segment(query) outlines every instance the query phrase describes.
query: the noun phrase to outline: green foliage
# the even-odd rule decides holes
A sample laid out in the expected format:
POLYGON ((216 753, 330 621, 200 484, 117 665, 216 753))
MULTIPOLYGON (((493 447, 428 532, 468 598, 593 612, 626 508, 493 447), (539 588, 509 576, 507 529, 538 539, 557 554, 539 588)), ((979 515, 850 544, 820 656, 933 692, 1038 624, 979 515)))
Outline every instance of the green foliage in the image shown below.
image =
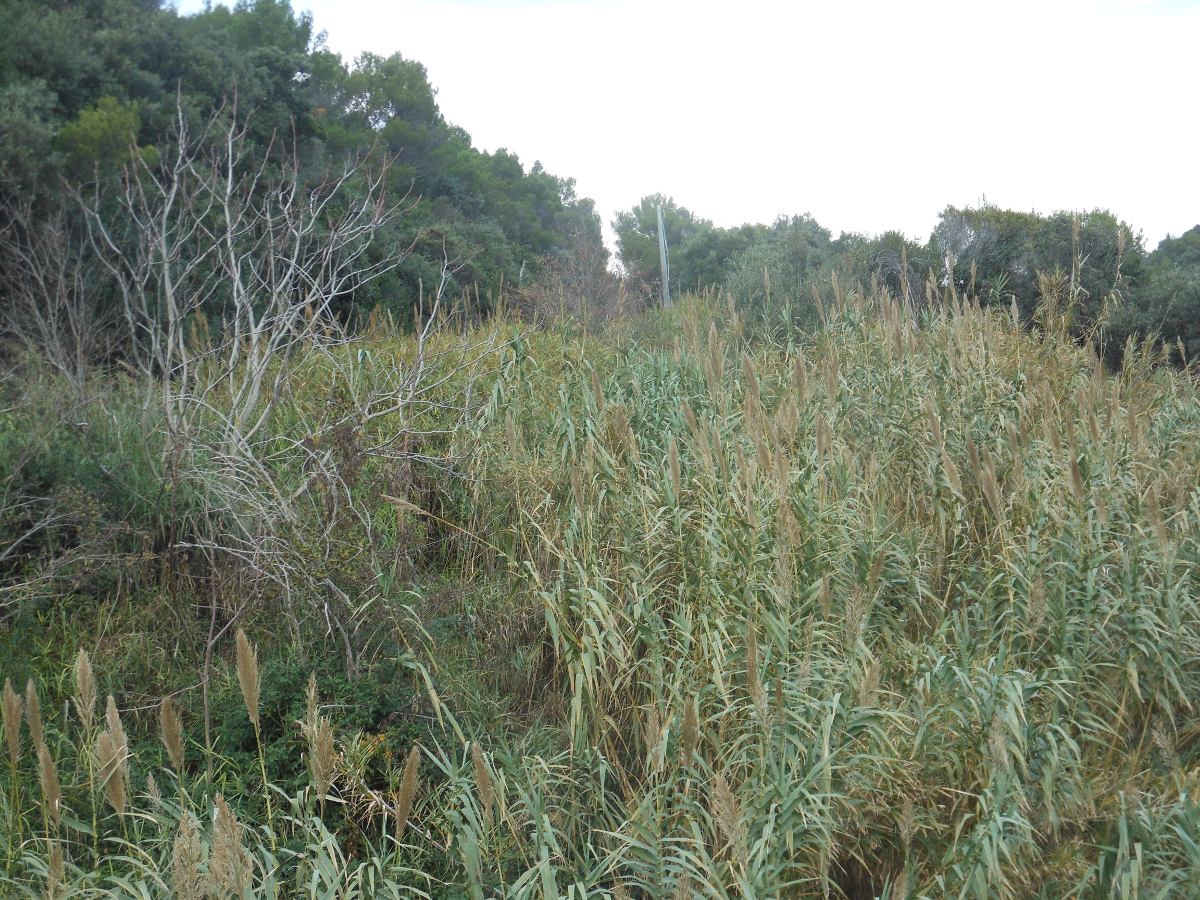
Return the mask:
POLYGON ((107 172, 117 168, 128 160, 139 130, 139 114, 136 105, 122 103, 112 97, 102 97, 95 107, 85 108, 74 121, 64 124, 57 136, 56 147, 65 157, 65 163, 72 172, 79 173, 79 177, 86 178, 86 173, 93 171, 107 172))
POLYGON ((961 293, 977 293, 987 301, 1008 304, 1013 298, 1023 316, 1030 319, 1040 296, 1038 275, 1069 274, 1077 288, 1079 326, 1084 332, 1105 319, 1110 306, 1132 298, 1126 296, 1141 283, 1147 256, 1140 236, 1108 210, 1097 210, 1080 214, 1061 212, 1048 216, 1003 210, 990 205, 974 209, 946 207, 931 239, 941 255, 950 259, 955 283, 961 293))
MULTIPOLYGON (((194 134, 210 116, 237 116, 247 127, 250 163, 274 162, 268 147, 285 145, 299 153, 302 178, 313 182, 355 158, 381 150, 398 160, 390 180, 390 201, 411 203, 411 210, 383 234, 370 252, 379 257, 413 245, 415 252, 401 267, 360 294, 340 299, 339 312, 349 320, 380 305, 403 318, 409 316, 420 292, 436 289, 446 262, 451 276, 444 288, 452 300, 476 289, 498 301, 504 284, 514 285, 544 257, 571 251, 581 239, 601 247, 600 224, 591 201, 575 195, 574 181, 550 175, 537 163, 528 169, 505 149, 485 154, 472 146, 468 133, 443 119, 423 65, 413 60, 365 54, 351 65, 323 47, 307 13, 297 14, 286 0, 246 0, 183 17, 157 0, 122 0, 93 4, 54 4, 49 10, 35 0, 4 0, 0 10, 15 35, 0 53, 0 133, 5 137, 0 200, 63 206, 60 174, 77 183, 125 163, 131 146, 164 148, 181 110, 194 134)), ((146 159, 152 171, 159 161, 154 153, 146 159)))
POLYGON ((818 282, 827 284, 832 264, 830 234, 809 215, 780 219, 733 260, 725 287, 737 305, 751 321, 772 327, 783 321, 810 328, 816 324, 817 312, 811 299, 811 290, 818 282))

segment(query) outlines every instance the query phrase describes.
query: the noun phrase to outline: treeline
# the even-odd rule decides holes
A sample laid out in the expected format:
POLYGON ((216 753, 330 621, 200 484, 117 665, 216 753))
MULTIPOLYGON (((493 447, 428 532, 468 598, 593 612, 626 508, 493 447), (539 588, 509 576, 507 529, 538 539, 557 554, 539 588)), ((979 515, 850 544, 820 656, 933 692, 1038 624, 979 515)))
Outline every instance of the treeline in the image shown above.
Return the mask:
MULTIPOLYGON (((104 195, 132 163, 139 181, 172 179, 165 169, 182 126, 192 135, 204 135, 208 124, 235 121, 244 133, 238 164, 248 180, 264 165, 293 170, 302 189, 337 175, 354 161, 387 162, 386 197, 404 210, 376 234, 367 253, 403 260, 338 302, 343 312, 366 311, 378 304, 406 316, 423 288, 460 296, 467 291, 482 307, 558 255, 584 248, 603 253, 599 219, 590 200, 576 197, 572 180, 549 175, 538 163, 528 168, 506 149, 487 154, 474 148, 467 132, 443 119, 424 66, 413 60, 364 54, 350 64, 325 47, 308 14, 297 14, 286 0, 239 0, 231 9, 217 6, 193 16, 181 16, 160 0, 0 0, 9 37, 0 51, 0 214, 8 245, 24 229, 35 232, 56 213, 78 214, 73 194, 104 195)), ((342 187, 343 203, 351 203, 366 190, 354 180, 342 187)))
MULTIPOLYGON (((1027 322, 1048 290, 1070 300, 1064 314, 1117 365, 1130 335, 1161 336, 1177 361, 1200 352, 1200 226, 1149 251, 1140 235, 1110 211, 1039 215, 992 208, 946 208, 928 241, 920 244, 897 232, 834 235, 807 215, 724 229, 663 195, 648 196, 613 220, 623 281, 612 276, 594 203, 576 195, 573 180, 528 167, 505 149, 486 154, 473 147, 468 132, 444 120, 423 65, 402 57, 364 54, 351 63, 327 49, 308 15, 295 13, 288 0, 246 0, 183 17, 159 0, 0 0, 9 35, 0 51, 0 265, 8 276, 0 286, 0 304, 22 328, 35 318, 42 333, 74 330, 93 353, 101 330, 76 321, 85 313, 92 324, 120 319, 128 284, 103 264, 139 230, 145 246, 155 241, 134 206, 161 223, 164 212, 189 203, 187 222, 209 235, 228 231, 228 215, 208 205, 216 192, 196 172, 217 173, 217 157, 228 157, 243 219, 288 191, 296 211, 320 196, 324 218, 309 236, 315 245, 340 214, 365 201, 389 207, 352 250, 356 276, 333 286, 320 307, 344 323, 360 322, 379 307, 404 324, 420 301, 434 294, 486 316, 505 295, 540 313, 602 317, 659 293, 656 207, 663 206, 675 292, 711 287, 725 290, 750 318, 781 327, 814 322, 813 287, 829 285, 835 272, 845 286, 878 284, 918 304, 952 286, 987 303, 1014 305, 1027 322), (84 288, 60 316, 43 311, 84 288)), ((169 259, 142 259, 143 280, 173 278, 172 266, 216 270, 199 243, 169 259)), ((227 321, 237 304, 216 289, 194 308, 216 322, 227 321)))
POLYGON ((908 296, 918 307, 950 286, 989 304, 1015 305, 1024 321, 1033 321, 1041 299, 1048 293, 1069 298, 1068 314, 1076 332, 1098 341, 1110 363, 1118 363, 1128 337, 1154 335, 1169 343, 1175 360, 1200 354, 1200 224, 1178 237, 1168 237, 1149 253, 1140 234, 1108 210, 1046 215, 1017 212, 986 205, 975 208, 946 207, 928 241, 921 245, 895 230, 876 236, 845 232, 837 238, 808 215, 781 217, 772 224, 721 228, 665 196, 652 194, 615 218, 618 254, 629 278, 647 294, 657 294, 661 281, 657 241, 657 207, 662 206, 670 256, 670 275, 674 292, 714 287, 725 289, 745 311, 771 325, 789 319, 809 323, 817 315, 811 290, 828 285, 834 273, 847 285, 879 283, 897 297, 908 296))

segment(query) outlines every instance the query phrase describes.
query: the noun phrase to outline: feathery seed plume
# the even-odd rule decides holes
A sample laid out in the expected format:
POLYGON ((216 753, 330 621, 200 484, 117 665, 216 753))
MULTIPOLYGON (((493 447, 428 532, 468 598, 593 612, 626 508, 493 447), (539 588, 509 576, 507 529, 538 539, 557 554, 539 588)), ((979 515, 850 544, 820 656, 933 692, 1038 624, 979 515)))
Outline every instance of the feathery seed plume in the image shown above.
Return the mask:
POLYGON ((185 812, 181 817, 172 852, 171 882, 175 900, 204 900, 206 892, 204 876, 201 871, 202 853, 202 846, 199 834, 190 813, 185 812))
POLYGON ((62 809, 62 796, 59 779, 54 761, 47 746, 43 743, 39 746, 37 751, 39 763, 39 779, 47 815, 52 825, 57 828, 60 822, 62 809))
POLYGON ((160 707, 160 727, 162 740, 174 769, 179 773, 183 771, 185 759, 185 748, 183 739, 181 721, 170 696, 165 696, 162 701, 160 707))
POLYGON ((123 815, 126 809, 127 797, 126 791, 124 747, 110 730, 104 730, 96 740, 94 751, 98 774, 102 781, 106 799, 118 815, 123 815))
POLYGON ((94 675, 89 656, 85 650, 81 648, 77 656, 74 668, 75 693, 73 700, 84 734, 89 734, 95 720, 95 711, 97 695, 94 675))
POLYGON ((212 848, 208 869, 209 883, 209 897, 213 900, 221 900, 228 897, 242 897, 250 885, 251 861, 241 842, 240 827, 236 817, 222 795, 218 794, 215 799, 215 817, 212 848))
POLYGON ((407 758, 402 778, 399 796, 395 807, 396 827, 396 836, 398 840, 402 837, 407 825, 416 791, 420 757, 419 748, 414 744, 407 758))
POLYGON ((484 813, 485 819, 490 823, 492 815, 492 807, 494 799, 494 794, 491 781, 482 752, 477 742, 472 742, 472 758, 477 791, 484 813))
POLYGON ((27 682, 25 704, 25 715, 34 749, 40 748, 44 743, 44 737, 39 698, 34 680, 30 678, 27 682))
POLYGON ((259 701, 261 689, 256 652, 250 643, 243 629, 238 628, 236 635, 236 668, 239 684, 250 721, 257 729, 259 725, 259 701))

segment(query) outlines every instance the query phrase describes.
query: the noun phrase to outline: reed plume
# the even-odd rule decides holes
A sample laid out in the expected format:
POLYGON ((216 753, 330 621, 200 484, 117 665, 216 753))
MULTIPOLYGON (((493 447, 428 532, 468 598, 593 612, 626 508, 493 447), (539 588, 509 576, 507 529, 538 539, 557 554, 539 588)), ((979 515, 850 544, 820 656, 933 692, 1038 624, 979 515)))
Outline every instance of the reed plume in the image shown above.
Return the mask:
POLYGON ((492 817, 492 809, 494 801, 494 792, 491 778, 486 765, 483 754, 477 742, 472 742, 472 757, 476 787, 484 815, 485 820, 490 824, 492 817))
POLYGON ((712 778, 711 813, 720 833, 739 861, 745 857, 745 847, 742 823, 743 819, 740 804, 723 773, 718 772, 712 778))
POLYGON ((56 830, 60 823, 62 810, 62 794, 56 766, 47 746, 43 743, 38 747, 37 752, 39 764, 39 780, 43 796, 46 814, 50 823, 56 830))
POLYGON ((165 696, 160 704, 159 717, 161 738, 173 767, 178 774, 183 772, 185 760, 185 749, 181 721, 170 696, 165 696))
POLYGON ((110 730, 104 730, 97 739, 94 750, 96 764, 107 802, 119 816, 124 814, 127 802, 125 770, 127 764, 125 747, 110 730))
POLYGON ((25 704, 25 715, 34 749, 40 749, 44 744, 43 724, 40 709, 40 702, 35 682, 31 677, 27 682, 25 704))
POLYGON ((318 798, 323 801, 328 795, 336 768, 337 756, 331 724, 327 718, 319 715, 309 738, 309 761, 310 771, 318 798))
POLYGON ((180 820, 172 851, 171 868, 171 884, 175 900, 204 900, 206 893, 205 879, 201 868, 203 849, 199 834, 191 814, 184 812, 180 820))
POLYGON ((97 690, 93 671, 89 656, 85 650, 81 648, 77 656, 74 669, 75 692, 73 696, 74 705, 84 734, 89 735, 95 721, 95 712, 97 696, 97 690))
POLYGON ((250 643, 243 629, 239 628, 236 633, 236 670, 239 684, 249 718, 257 731, 259 725, 259 705, 261 686, 256 652, 250 643))
POLYGON ((211 854, 208 867, 209 897, 213 900, 222 900, 229 897, 242 897, 250 887, 252 861, 242 844, 240 825, 236 817, 221 794, 217 794, 215 800, 215 816, 211 854))
POLYGON ((272 845, 274 845, 273 814, 271 792, 265 768, 265 759, 261 737, 259 704, 261 691, 261 683, 256 650, 250 643, 243 629, 239 627, 236 633, 236 669, 239 685, 248 714, 254 730, 268 824, 271 829, 272 845))
POLYGON ((402 777, 399 795, 395 807, 396 829, 396 835, 397 841, 401 839, 408 823, 417 787, 420 753, 415 743, 407 757, 402 777))

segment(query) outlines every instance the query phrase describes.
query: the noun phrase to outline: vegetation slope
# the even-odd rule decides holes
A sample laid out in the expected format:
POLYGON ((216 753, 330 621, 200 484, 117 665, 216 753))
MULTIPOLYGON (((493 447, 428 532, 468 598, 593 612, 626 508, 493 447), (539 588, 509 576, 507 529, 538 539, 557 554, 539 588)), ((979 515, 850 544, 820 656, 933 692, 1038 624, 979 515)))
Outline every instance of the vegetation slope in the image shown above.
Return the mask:
POLYGON ((272 417, 262 477, 280 503, 310 503, 284 528, 228 503, 206 457, 166 466, 165 427, 143 411, 136 375, 77 390, 32 358, 6 383, 0 442, 9 493, 22 484, 51 499, 54 539, 8 556, 24 587, 6 590, 3 646, 8 773, 0 793, 0 876, 7 896, 676 896, 1009 897, 1190 896, 1200 879, 1198 593, 1200 398, 1192 371, 1168 367, 1152 347, 1130 347, 1117 374, 1069 336, 1068 295, 1044 295, 1038 332, 947 290, 920 317, 883 291, 844 290, 833 284, 812 330, 756 331, 712 296, 587 331, 566 321, 538 330, 505 313, 480 326, 444 319, 423 345, 429 362, 422 402, 364 424, 345 414, 362 384, 412 365, 418 340, 381 325, 337 352, 309 354, 272 417), (278 545, 289 568, 338 585, 344 598, 286 590, 231 540, 206 562, 186 554, 204 528, 278 545), (326 447, 347 495, 335 498, 287 447, 326 447), (412 435, 404 457, 370 454, 385 431, 412 435))

